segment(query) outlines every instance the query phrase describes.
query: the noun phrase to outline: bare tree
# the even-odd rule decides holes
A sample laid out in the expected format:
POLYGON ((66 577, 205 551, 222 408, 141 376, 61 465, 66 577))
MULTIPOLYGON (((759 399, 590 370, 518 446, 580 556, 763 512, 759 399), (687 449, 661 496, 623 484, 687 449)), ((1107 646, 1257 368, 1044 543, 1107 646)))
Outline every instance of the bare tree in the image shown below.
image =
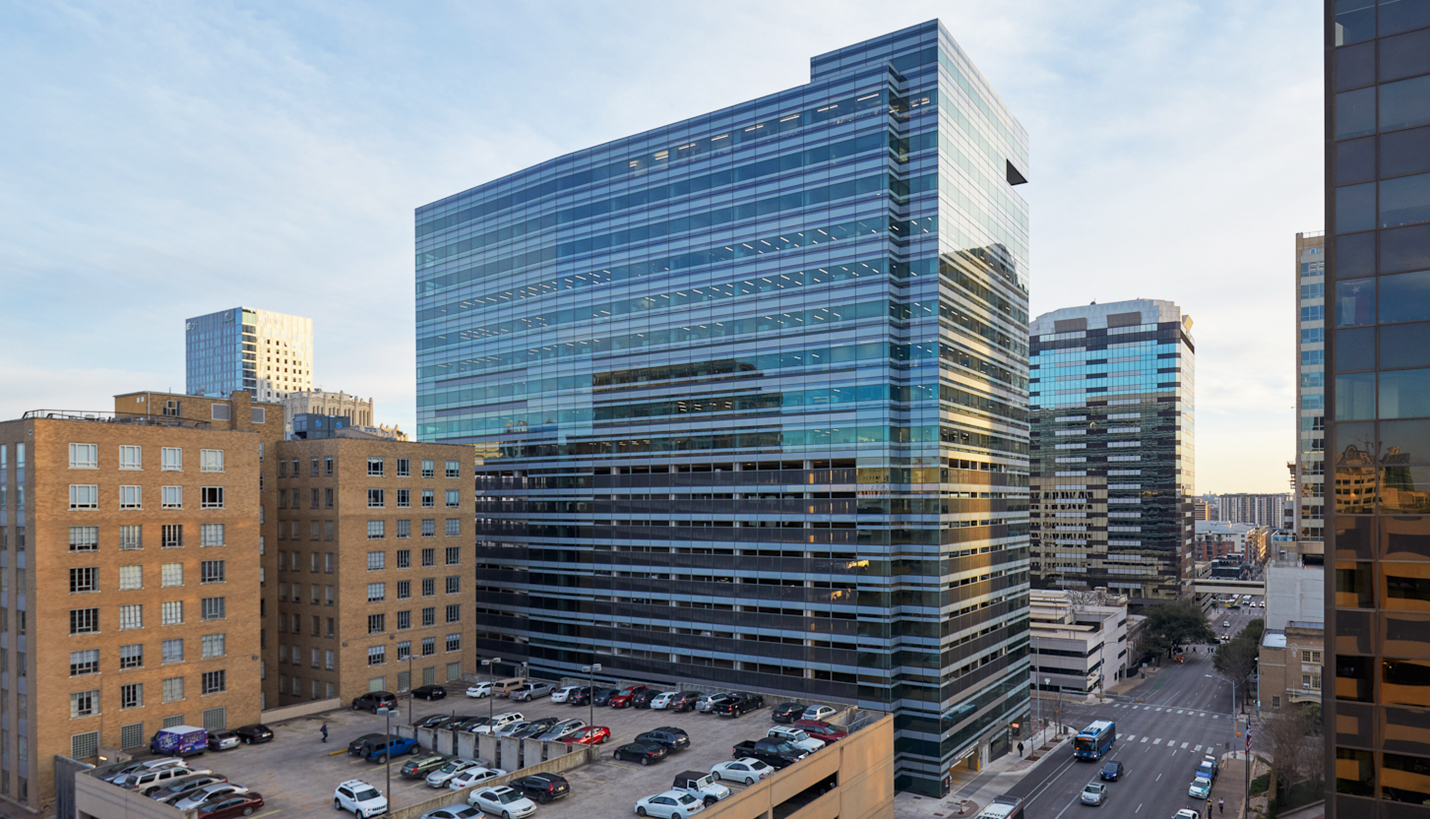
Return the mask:
POLYGON ((1285 711, 1277 712, 1262 721, 1261 736, 1272 757, 1272 766, 1278 791, 1285 791, 1298 782, 1310 780, 1315 788, 1322 778, 1322 756, 1323 752, 1318 715, 1313 714, 1312 710, 1292 706, 1285 711))

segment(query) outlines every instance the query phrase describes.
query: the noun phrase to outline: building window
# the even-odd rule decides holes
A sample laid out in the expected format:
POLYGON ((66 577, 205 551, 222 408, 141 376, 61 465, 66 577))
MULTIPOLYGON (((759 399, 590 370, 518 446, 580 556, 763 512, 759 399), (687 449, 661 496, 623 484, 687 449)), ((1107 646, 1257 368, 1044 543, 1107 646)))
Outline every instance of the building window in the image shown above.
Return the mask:
POLYGON ((201 547, 208 547, 221 546, 225 545, 225 524, 221 523, 206 523, 201 525, 201 547))
POLYGON ((70 443, 69 448, 69 469, 98 469, 98 444, 82 444, 70 443))
POLYGON ((385 475, 384 459, 380 457, 368 457, 367 462, 367 475, 381 477, 385 475))
POLYGON ((422 639, 422 656, 430 656, 435 654, 435 637, 426 637, 422 639))
POLYGON ((328 551, 324 556, 324 573, 329 574, 333 573, 334 569, 334 553, 328 551))
POLYGON ((215 634, 203 635, 201 639, 201 654, 203 658, 208 658, 224 656, 226 653, 225 645, 227 636, 223 633, 215 634))
POLYGON ((460 575, 446 576, 445 589, 446 594, 456 594, 460 593, 460 575))
MULTIPOLYGON (((312 542, 318 542, 321 540, 320 527, 320 522, 316 520, 311 520, 309 530, 309 540, 312 542)), ((316 551, 313 555, 314 565, 311 571, 319 571, 316 564, 317 558, 316 551)))
POLYGON ((397 599, 407 599, 411 597, 411 580, 399 580, 397 582, 396 595, 397 599))
POLYGON ((401 569, 410 568, 411 563, 410 556, 410 549, 399 549, 397 552, 397 568, 401 569))
POLYGON ((142 683, 133 683, 120 685, 120 706, 122 710, 142 707, 143 703, 143 688, 142 683))
POLYGON ((201 487, 201 508, 210 509, 219 509, 224 508, 224 487, 207 487, 201 487))
POLYGON ((200 472, 225 472, 224 454, 224 450, 216 449, 200 449, 200 472))
POLYGON ((279 478, 287 478, 287 461, 283 459, 278 459, 277 464, 278 471, 277 476, 279 478))
POLYGON ((396 521, 396 537, 399 539, 410 539, 410 520, 404 519, 396 521))
POLYGON ((202 694, 206 695, 226 691, 226 672, 223 670, 217 670, 203 673, 202 678, 202 694))
POLYGON ((98 689, 79 692, 72 692, 71 697, 71 719, 98 714, 99 696, 98 689))
POLYGON ((330 606, 334 605, 334 585, 325 585, 325 599, 326 605, 330 606))
POLYGON ((178 562, 161 564, 161 586, 166 587, 183 585, 183 564, 178 562))
POLYGON ((430 538, 435 536, 435 519, 423 519, 421 535, 424 538, 430 538))
POLYGON ((319 489, 315 487, 310 489, 309 509, 316 510, 320 508, 320 493, 319 489))
POLYGON ((367 554, 367 570, 372 571, 385 570, 385 551, 369 551, 367 554))
POLYGON ((378 488, 369 488, 367 494, 367 504, 368 508, 385 508, 385 490, 378 488))
POLYGON ((177 447, 161 447, 161 471, 182 471, 182 449, 177 447))
POLYGON ((422 608, 422 626, 425 627, 435 625, 435 607, 422 608))
POLYGON ((406 660, 411 656, 411 641, 403 641, 396 644, 396 660, 399 662, 406 660))
POLYGON ((99 649, 90 649, 88 650, 74 651, 70 652, 70 676, 78 676, 99 673, 99 649))
POLYGON ((368 666, 379 665, 385 663, 385 646, 381 645, 368 647, 368 666))
POLYGON ((120 669, 138 668, 143 666, 143 644, 128 644, 120 646, 120 660, 119 665, 120 669))
POLYGON ((445 650, 449 652, 461 651, 461 637, 460 633, 452 633, 446 635, 445 642, 445 650))
POLYGON ((381 520, 369 520, 367 523, 367 537, 369 540, 385 538, 385 521, 381 520))
POLYGON ((410 508, 410 489, 396 489, 396 507, 401 508, 410 508))
POLYGON ((183 545, 183 524, 164 524, 161 530, 161 548, 181 548, 183 545))
POLYGON ((323 490, 324 498, 323 508, 330 509, 334 508, 334 494, 332 488, 326 488, 323 490))
MULTIPOLYGON (((318 552, 315 551, 310 553, 310 572, 315 574, 320 572, 320 556, 318 552)), ((317 603, 317 588, 314 584, 313 602, 317 603)))
POLYGON ((98 509, 98 485, 69 485, 69 492, 70 501, 69 506, 70 510, 98 509))
POLYGON ((142 565, 131 564, 129 565, 121 565, 119 568, 119 590, 132 590, 143 588, 142 574, 142 565))
POLYGON ((120 485, 120 492, 119 509, 142 509, 142 490, 140 486, 136 485, 120 485))
POLYGON ((460 616, 461 604, 450 604, 446 606, 445 617, 445 623, 451 623, 460 622, 460 616))
POLYGON ((434 461, 430 459, 423 459, 421 462, 421 477, 426 478, 434 477, 434 461))
POLYGON ((411 629, 411 614, 410 610, 405 610, 396 612, 396 628, 399 630, 411 629))
POLYGON ((330 542, 334 541, 335 531, 335 523, 331 520, 326 520, 324 523, 324 542, 330 542))
POLYGON ((251 411, 250 415, 252 424, 261 425, 265 423, 266 419, 266 408, 260 407, 251 407, 251 411))
POLYGON ((331 455, 324 458, 324 476, 332 476, 334 473, 334 459, 331 455))
POLYGON ((121 725, 120 732, 120 747, 124 750, 130 750, 142 747, 145 742, 144 737, 143 722, 121 725))
POLYGON ((398 458, 396 461, 396 475, 399 477, 410 477, 410 460, 406 458, 398 458))
POLYGON ((119 470, 128 471, 142 470, 142 447, 121 445, 119 448, 119 470))
POLYGON ((368 583, 367 594, 369 603, 385 601, 385 582, 368 583))
POLYGON ((166 485, 161 487, 161 508, 166 509, 182 509, 183 505, 182 500, 182 486, 170 486, 166 485))
POLYGON ((119 527, 119 550, 142 550, 142 525, 123 525, 119 527))
POLYGON ((320 459, 315 456, 310 458, 310 470, 309 475, 312 477, 316 477, 320 475, 320 459))
POLYGON ((211 420, 221 420, 225 421, 230 420, 231 416, 230 409, 230 405, 226 404, 215 403, 211 405, 211 420))
POLYGON ((378 614, 372 614, 368 616, 368 634, 385 632, 385 615, 380 613, 378 614))
POLYGON ((225 597, 213 597, 211 598, 202 598, 201 603, 201 615, 203 620, 207 620, 224 619, 226 615, 225 597))
POLYGON ((435 595, 435 578, 428 577, 422 579, 422 596, 426 597, 435 595))
POLYGON ((184 699, 184 677, 174 677, 162 679, 162 699, 164 703, 180 701, 184 699))
POLYGON ((218 583, 226 582, 226 561, 222 560, 206 560, 201 562, 201 584, 218 583))
POLYGON ((164 601, 161 605, 161 624, 166 626, 173 625, 178 625, 183 623, 183 601, 164 601))
POLYGON ((98 592, 98 567, 93 567, 69 568, 70 593, 98 592))
POLYGON ((69 530, 69 552, 89 552, 98 551, 98 526, 71 526, 69 530))
POLYGON ((142 605, 135 604, 133 605, 124 605, 120 606, 120 629, 122 630, 142 628, 142 605))
POLYGON ((435 549, 431 548, 425 548, 421 550, 421 565, 424 567, 430 567, 435 565, 435 549))
POLYGON ((435 507, 435 490, 429 489, 423 489, 421 492, 421 503, 422 507, 427 508, 435 507))
POLYGON ((445 552, 445 561, 446 565, 451 566, 460 565, 460 547, 446 547, 445 552))
POLYGON ((334 669, 335 658, 335 654, 333 650, 326 650, 324 653, 324 669, 330 671, 334 669))
POLYGON ((184 641, 182 638, 164 639, 161 645, 162 663, 166 664, 184 661, 184 641))
POLYGON ((445 478, 458 478, 460 474, 459 465, 459 461, 453 460, 447 460, 445 463, 445 478))

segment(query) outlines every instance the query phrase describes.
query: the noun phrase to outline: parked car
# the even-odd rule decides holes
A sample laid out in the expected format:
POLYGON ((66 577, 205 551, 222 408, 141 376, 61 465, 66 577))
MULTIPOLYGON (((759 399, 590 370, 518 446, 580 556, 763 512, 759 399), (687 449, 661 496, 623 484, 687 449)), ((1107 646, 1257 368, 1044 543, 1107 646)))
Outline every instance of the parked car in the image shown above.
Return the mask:
POLYGON ((597 687, 592 695, 593 704, 597 706, 604 706, 609 705, 610 698, 620 693, 620 689, 609 688, 605 687, 597 687))
POLYGON ((522 720, 521 721, 511 722, 495 731, 496 736, 507 737, 514 736, 523 731, 532 724, 530 721, 522 720))
POLYGON ((209 733, 207 741, 208 750, 213 751, 227 750, 238 747, 241 741, 235 731, 222 731, 215 733, 209 733))
POLYGON ((736 743, 732 750, 732 759, 748 757, 756 758, 777 769, 782 769, 808 756, 808 752, 777 739, 763 738, 752 741, 747 740, 736 743))
POLYGON ((489 722, 477 725, 471 728, 464 728, 464 730, 470 730, 474 733, 495 733, 506 726, 512 723, 524 720, 524 716, 519 712, 512 711, 499 714, 492 718, 489 722))
POLYGON ((250 724, 234 729, 241 742, 246 745, 266 743, 274 739, 274 733, 268 726, 261 724, 250 724))
POLYGON ((425 780, 428 786, 434 788, 446 788, 447 784, 453 776, 469 768, 475 767, 480 764, 477 760, 465 758, 452 758, 440 767, 429 774, 425 780))
POLYGON ((470 805, 458 804, 431 811, 422 815, 419 819, 483 819, 485 815, 479 808, 470 805))
POLYGON ((448 790, 461 790, 478 785, 490 779, 505 775, 507 771, 498 768, 478 767, 472 767, 459 772, 448 781, 447 786, 448 790))
POLYGON ((681 819, 703 810, 705 806, 703 801, 684 791, 670 790, 662 793, 644 797, 636 802, 635 813, 639 816, 653 816, 662 819, 681 819))
POLYGON ((669 707, 671 711, 682 712, 687 712, 696 710, 697 703, 702 695, 699 691, 685 691, 680 693, 671 703, 669 707))
POLYGON ((713 766, 710 771, 716 780, 727 780, 739 782, 747 785, 768 777, 775 772, 775 768, 758 759, 750 757, 744 757, 719 763, 713 766))
POLYGON ((189 768, 186 760, 175 758, 151 758, 147 759, 133 760, 128 762, 112 766, 104 771, 100 778, 104 781, 113 783, 122 780, 133 773, 167 767, 189 768))
POLYGON ((508 785, 539 804, 547 804, 557 799, 567 796, 570 791, 569 782, 562 776, 552 773, 538 773, 533 775, 517 778, 508 785))
POLYGON ((666 691, 658 694, 650 701, 649 707, 654 710, 664 710, 668 709, 681 692, 677 691, 666 691))
POLYGON ((1201 776, 1197 776, 1190 785, 1188 791, 1188 795, 1193 798, 1200 799, 1208 799, 1212 785, 1211 780, 1201 776))
POLYGON ((492 681, 483 682, 477 683, 467 688, 466 692, 466 696, 472 698, 483 698, 491 696, 493 685, 492 681))
POLYGON ((1122 761, 1112 760, 1104 763, 1099 773, 1101 779, 1109 781, 1116 781, 1120 779, 1124 772, 1124 767, 1122 761))
POLYGON ((435 729, 441 727, 446 723, 453 721, 457 719, 454 715, 435 714, 419 720, 415 723, 416 727, 429 728, 435 729))
POLYGON ((377 789, 363 781, 357 779, 345 781, 335 788, 333 803, 334 809, 352 812, 358 819, 362 819, 384 813, 388 810, 388 800, 377 789))
POLYGON ((738 717, 763 707, 763 698, 758 695, 741 694, 720 701, 713 707, 713 712, 720 716, 738 717))
POLYGON ((566 703, 573 692, 580 690, 580 686, 566 686, 552 691, 549 697, 550 701, 556 703, 566 703))
POLYGON ((219 774, 196 774, 189 777, 182 778, 152 794, 153 799, 171 804, 189 794, 199 789, 210 785, 227 783, 227 778, 219 774))
POLYGON ((576 733, 585 727, 585 721, 578 719, 571 719, 557 723, 533 738, 543 741, 554 741, 561 740, 576 733))
POLYGON ((456 731, 476 732, 478 728, 489 725, 493 722, 493 719, 485 716, 474 716, 459 719, 444 726, 443 727, 456 731))
POLYGON ((704 694, 697 700, 696 711, 703 713, 710 713, 716 704, 722 700, 733 697, 733 695, 725 692, 713 692, 704 694))
POLYGON ((627 687, 609 698, 607 703, 610 707, 617 708, 621 708, 628 707, 631 703, 633 697, 642 691, 648 690, 646 686, 640 685, 627 687))
POLYGON ((593 745, 602 744, 608 741, 610 737, 610 729, 604 726, 588 726, 569 736, 565 737, 560 741, 572 744, 593 745))
POLYGON ((672 789, 687 793, 701 800, 707 807, 730 796, 732 791, 727 787, 717 782, 715 777, 710 773, 697 771, 686 771, 677 775, 673 780, 672 789))
POLYGON ((174 784, 179 780, 197 774, 211 774, 209 770, 191 770, 185 767, 170 767, 132 773, 116 783, 124 788, 137 791, 147 796, 151 796, 169 785, 174 784))
POLYGON ((810 705, 803 713, 799 719, 810 720, 826 721, 836 715, 836 709, 827 705, 810 705))
POLYGON ((445 699, 447 695, 446 688, 434 685, 424 685, 412 690, 410 695, 414 698, 429 701, 445 699))
POLYGON ((196 808, 206 803, 229 795, 247 793, 249 788, 227 782, 207 785, 184 794, 168 802, 181 811, 185 811, 196 808))
POLYGON ((407 754, 417 754, 421 749, 415 737, 392 736, 385 743, 381 740, 363 746, 363 756, 368 762, 381 763, 386 762, 389 756, 397 756, 407 754))
POLYGON ((251 791, 244 793, 236 793, 205 803, 198 808, 198 819, 227 819, 231 817, 251 815, 265 804, 261 793, 251 791))
POLYGON ((397 697, 390 692, 381 691, 364 693, 352 700, 352 710, 368 710, 375 715, 380 708, 397 709, 397 697))
POLYGON ((793 727, 802 730, 813 738, 822 740, 828 744, 848 736, 848 732, 827 722, 816 720, 801 720, 794 722, 793 727))
POLYGON ((1101 806, 1105 800, 1107 786, 1100 782, 1094 782, 1086 785, 1082 791, 1080 797, 1081 803, 1087 805, 1101 806))
POLYGON ((654 689, 647 688, 632 695, 630 702, 631 706, 635 708, 645 709, 650 707, 651 702, 658 696, 660 692, 654 689))
POLYGON ((564 701, 569 705, 575 706, 586 705, 590 704, 590 699, 592 688, 588 686, 575 687, 568 695, 564 701))
POLYGON ((791 726, 775 725, 768 730, 766 736, 770 738, 780 739, 806 751, 812 752, 822 749, 827 743, 811 736, 802 730, 791 726))
POLYGON ((774 722, 781 723, 792 723, 800 719, 807 706, 805 704, 795 701, 788 701, 775 706, 772 710, 771 717, 774 722))
POLYGON ((640 734, 635 737, 636 742, 652 742, 662 745, 671 751, 682 750, 689 747, 690 743, 689 735, 683 730, 677 727, 663 726, 640 734))
POLYGON ((513 735, 523 739, 536 737, 555 726, 559 720, 554 717, 546 717, 541 719, 530 721, 521 731, 514 734, 513 735))
POLYGON ((510 692, 509 697, 512 701, 527 702, 549 696, 554 689, 550 684, 543 682, 529 682, 510 692))
POLYGON ((1194 810, 1184 808, 1177 811, 1177 812, 1172 819, 1200 819, 1200 814, 1194 810))
POLYGON ((469 804, 491 814, 507 819, 521 819, 535 812, 536 804, 520 792, 508 786, 497 786, 497 787, 475 790, 468 799, 469 804))
POLYGON ((366 746, 373 743, 381 743, 386 735, 379 733, 368 733, 360 736, 350 741, 347 747, 348 754, 355 756, 364 756, 366 746))
POLYGON ((399 771, 402 777, 412 779, 425 779, 427 775, 445 765, 450 758, 438 753, 429 753, 416 756, 403 764, 399 771))
POLYGON ((614 758, 618 760, 636 761, 643 765, 647 765, 663 760, 668 754, 668 750, 665 746, 652 742, 634 742, 618 746, 614 752, 614 758))

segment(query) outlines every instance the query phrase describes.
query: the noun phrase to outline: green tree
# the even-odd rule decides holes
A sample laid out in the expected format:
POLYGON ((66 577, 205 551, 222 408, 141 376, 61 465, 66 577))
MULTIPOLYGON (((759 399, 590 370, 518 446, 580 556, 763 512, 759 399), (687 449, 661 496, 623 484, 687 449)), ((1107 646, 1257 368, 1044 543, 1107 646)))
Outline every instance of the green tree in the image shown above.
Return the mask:
POLYGON ((1264 629, 1264 621, 1260 619, 1253 620, 1228 642, 1221 644, 1214 654, 1214 668, 1234 684, 1241 702, 1245 702, 1251 695, 1251 676, 1256 670, 1260 644, 1264 629))
POLYGON ((1215 633, 1208 624, 1204 613, 1194 600, 1186 599, 1156 604, 1146 609, 1146 619, 1142 628, 1142 646, 1148 651, 1161 654, 1168 652, 1174 647, 1194 643, 1213 643, 1216 639, 1215 633))

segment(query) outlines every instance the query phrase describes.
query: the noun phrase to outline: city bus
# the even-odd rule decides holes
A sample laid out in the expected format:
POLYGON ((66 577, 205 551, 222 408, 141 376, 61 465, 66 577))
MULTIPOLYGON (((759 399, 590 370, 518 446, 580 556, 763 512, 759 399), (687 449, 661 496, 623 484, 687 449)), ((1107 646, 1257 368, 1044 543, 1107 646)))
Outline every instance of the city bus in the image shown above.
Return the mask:
POLYGON ((1099 720, 1092 723, 1075 737, 1073 745, 1076 758, 1081 759, 1098 760, 1114 746, 1116 738, 1115 722, 1108 720, 1099 720))

